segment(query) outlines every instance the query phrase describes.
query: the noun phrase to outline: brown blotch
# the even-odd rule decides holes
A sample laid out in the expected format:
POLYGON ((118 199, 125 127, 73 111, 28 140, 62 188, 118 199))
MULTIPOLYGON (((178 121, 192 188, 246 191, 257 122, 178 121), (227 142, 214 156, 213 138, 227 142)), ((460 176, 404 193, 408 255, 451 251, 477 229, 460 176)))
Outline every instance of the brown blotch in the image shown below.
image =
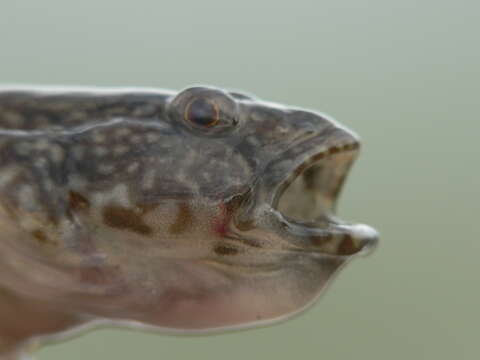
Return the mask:
POLYGON ((327 236, 312 236, 310 240, 311 240, 311 243, 315 246, 323 246, 328 243, 331 239, 331 236, 329 235, 327 236))
POLYGON ((151 235, 153 231, 151 227, 146 224, 143 219, 136 211, 128 209, 123 207, 117 206, 106 206, 103 210, 103 219, 105 224, 111 227, 128 230, 142 235, 151 235))
POLYGON ((338 248, 338 254, 341 255, 351 255, 359 251, 358 247, 356 246, 354 241, 352 237, 350 235, 346 234, 345 234, 343 239, 338 248))
POLYGON ((332 147, 327 151, 331 154, 334 154, 340 152, 342 149, 340 147, 334 146, 332 147))
POLYGON ((359 142, 355 142, 357 143, 352 143, 350 147, 351 150, 358 149, 362 146, 361 145, 359 142))
POLYGON ((69 204, 71 209, 75 211, 88 210, 90 207, 90 203, 87 198, 80 194, 74 191, 70 191, 69 194, 69 204))
POLYGON ((32 235, 40 244, 45 245, 57 245, 57 242, 49 238, 45 233, 45 232, 39 229, 35 230, 31 233, 32 235))
POLYGON ((235 255, 239 253, 239 249, 238 249, 234 247, 223 245, 216 245, 214 248, 214 252, 218 255, 235 255))
POLYGON ((314 162, 324 158, 327 155, 323 152, 317 154, 312 157, 311 162, 314 162))
POLYGON ((187 203, 183 202, 178 204, 178 209, 177 216, 174 222, 170 226, 168 231, 172 234, 180 234, 185 232, 189 230, 189 229, 193 224, 194 220, 194 216, 190 208, 187 203))

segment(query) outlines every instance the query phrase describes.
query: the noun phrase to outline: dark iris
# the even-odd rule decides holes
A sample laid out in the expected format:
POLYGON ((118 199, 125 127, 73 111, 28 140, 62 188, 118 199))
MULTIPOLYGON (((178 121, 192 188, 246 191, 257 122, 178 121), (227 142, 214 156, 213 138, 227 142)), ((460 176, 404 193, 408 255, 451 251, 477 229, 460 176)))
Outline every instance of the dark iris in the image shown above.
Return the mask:
POLYGON ((215 125, 219 120, 219 112, 218 107, 214 104, 204 99, 199 98, 190 103, 186 111, 186 119, 198 126, 209 127, 215 125))

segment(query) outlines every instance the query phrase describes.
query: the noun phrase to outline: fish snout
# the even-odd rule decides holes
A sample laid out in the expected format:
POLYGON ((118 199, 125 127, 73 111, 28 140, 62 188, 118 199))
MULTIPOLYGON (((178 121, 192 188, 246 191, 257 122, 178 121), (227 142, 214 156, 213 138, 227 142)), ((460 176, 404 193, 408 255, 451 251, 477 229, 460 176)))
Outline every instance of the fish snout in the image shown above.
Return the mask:
POLYGON ((369 225, 361 224, 353 224, 351 225, 339 225, 338 228, 342 234, 342 239, 339 244, 338 251, 340 255, 348 255, 353 254, 364 255, 368 255, 374 251, 378 244, 379 239, 379 235, 377 231, 369 225))

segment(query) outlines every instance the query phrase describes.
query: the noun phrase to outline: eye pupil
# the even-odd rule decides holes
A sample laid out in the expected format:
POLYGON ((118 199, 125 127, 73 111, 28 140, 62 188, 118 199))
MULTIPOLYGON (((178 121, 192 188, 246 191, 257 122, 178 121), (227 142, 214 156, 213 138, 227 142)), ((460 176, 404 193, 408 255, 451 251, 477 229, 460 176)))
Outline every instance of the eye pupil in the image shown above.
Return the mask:
POLYGON ((190 121, 194 123, 195 125, 209 127, 214 125, 218 122, 219 118, 219 111, 217 106, 210 102, 204 99, 195 99, 188 107, 186 113, 186 118, 190 121))

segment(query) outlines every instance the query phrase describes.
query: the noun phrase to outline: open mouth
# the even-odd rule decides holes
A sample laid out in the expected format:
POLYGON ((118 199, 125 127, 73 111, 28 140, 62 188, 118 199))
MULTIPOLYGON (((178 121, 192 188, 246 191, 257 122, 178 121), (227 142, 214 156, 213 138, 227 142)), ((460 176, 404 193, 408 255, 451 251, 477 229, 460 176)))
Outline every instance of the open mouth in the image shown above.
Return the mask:
POLYGON ((304 150, 308 149, 303 156, 297 157, 297 161, 292 161, 289 166, 283 168, 284 176, 277 179, 271 207, 280 214, 288 224, 289 231, 298 235, 303 239, 311 239, 306 242, 297 242, 298 237, 293 241, 297 244, 312 244, 316 242, 317 251, 338 255, 351 255, 359 253, 369 253, 376 245, 378 236, 377 232, 369 226, 360 224, 352 224, 338 219, 335 215, 336 202, 350 168, 358 155, 359 143, 356 138, 343 131, 344 136, 337 141, 335 145, 331 144, 327 146, 319 147, 316 141, 303 144, 304 150), (319 148, 324 150, 314 150, 319 148))
POLYGON ((351 142, 344 145, 331 147, 308 158, 294 169, 280 185, 273 201, 272 206, 286 217, 296 221, 304 221, 309 222, 322 219, 333 214, 335 210, 336 202, 350 168, 358 154, 359 142, 351 142))

